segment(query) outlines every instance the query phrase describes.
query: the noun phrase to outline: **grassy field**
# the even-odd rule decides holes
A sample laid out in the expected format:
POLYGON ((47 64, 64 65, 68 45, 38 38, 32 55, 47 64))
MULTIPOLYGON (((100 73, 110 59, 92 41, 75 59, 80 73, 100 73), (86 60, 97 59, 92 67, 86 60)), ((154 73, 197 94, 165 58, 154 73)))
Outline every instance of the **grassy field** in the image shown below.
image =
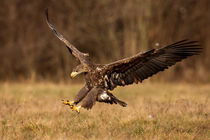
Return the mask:
POLYGON ((82 109, 80 114, 73 112, 66 106, 61 103, 61 99, 68 99, 73 98, 76 93, 83 85, 60 84, 44 83, 35 84, 25 83, 14 84, 8 83, 0 83, 0 139, 4 140, 41 139, 61 140, 74 139, 126 139, 153 139, 157 140, 170 139, 186 139, 205 140, 210 139, 210 85, 206 84, 204 85, 188 84, 184 83, 174 84, 150 83, 145 83, 142 85, 137 85, 121 88, 117 88, 113 93, 118 97, 128 103, 128 107, 124 108, 118 105, 108 105, 101 103, 96 104, 90 112, 82 109))

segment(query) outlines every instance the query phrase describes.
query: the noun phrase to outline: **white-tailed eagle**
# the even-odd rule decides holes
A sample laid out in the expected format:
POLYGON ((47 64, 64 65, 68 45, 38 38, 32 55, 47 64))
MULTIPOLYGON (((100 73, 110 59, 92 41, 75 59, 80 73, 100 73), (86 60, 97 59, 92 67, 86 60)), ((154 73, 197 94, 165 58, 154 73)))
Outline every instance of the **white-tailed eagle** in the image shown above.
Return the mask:
POLYGON ((125 107, 127 104, 116 97, 110 92, 118 86, 122 86, 129 85, 135 83, 141 82, 146 79, 159 72, 169 68, 171 66, 176 64, 176 63, 193 55, 197 55, 201 52, 201 48, 197 41, 193 41, 183 40, 161 48, 159 49, 152 49, 148 51, 143 53, 139 53, 133 56, 108 64, 96 64, 90 60, 89 55, 81 52, 75 47, 59 33, 49 21, 48 13, 46 9, 46 20, 49 27, 61 41, 63 41, 67 47, 70 53, 76 57, 80 62, 80 64, 74 68, 71 74, 72 79, 79 74, 84 74, 86 83, 84 87, 80 90, 73 101, 64 101, 64 104, 69 105, 72 110, 79 112, 79 108, 82 107, 88 109, 92 108, 96 101, 101 102, 112 104, 118 104, 125 107), (76 105, 81 102, 81 107, 76 105))

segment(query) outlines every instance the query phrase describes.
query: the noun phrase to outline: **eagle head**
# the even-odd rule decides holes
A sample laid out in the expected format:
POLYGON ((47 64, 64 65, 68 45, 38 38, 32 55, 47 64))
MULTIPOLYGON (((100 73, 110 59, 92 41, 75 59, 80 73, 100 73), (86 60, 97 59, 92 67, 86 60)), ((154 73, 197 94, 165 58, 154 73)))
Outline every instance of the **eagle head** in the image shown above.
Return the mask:
POLYGON ((88 72, 87 68, 83 65, 81 64, 77 66, 73 69, 73 70, 70 76, 72 77, 70 78, 73 78, 82 73, 88 72))

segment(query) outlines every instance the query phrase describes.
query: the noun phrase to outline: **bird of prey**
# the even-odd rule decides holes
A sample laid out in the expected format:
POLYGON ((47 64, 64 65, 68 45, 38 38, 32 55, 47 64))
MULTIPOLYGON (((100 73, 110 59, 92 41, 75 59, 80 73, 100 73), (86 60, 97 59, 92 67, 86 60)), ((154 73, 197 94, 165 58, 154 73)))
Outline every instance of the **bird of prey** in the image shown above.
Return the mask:
POLYGON ((180 61, 193 55, 197 55, 201 52, 201 48, 197 41, 183 40, 161 48, 159 49, 152 49, 143 53, 139 53, 133 56, 107 64, 96 64, 90 60, 89 54, 80 52, 80 51, 61 35, 49 21, 48 15, 48 11, 46 9, 46 21, 49 27, 60 40, 64 42, 68 49, 70 53, 74 56, 82 63, 74 68, 71 74, 71 76, 73 79, 76 75, 83 74, 85 77, 86 84, 78 93, 75 97, 74 101, 64 101, 63 103, 70 106, 71 109, 79 112, 80 108, 91 109, 96 102, 102 102, 112 104, 118 104, 122 106, 122 107, 126 107, 126 103, 116 97, 110 92, 118 86, 122 86, 129 85, 135 83, 141 82, 146 79, 157 73, 166 69, 180 61), (81 102, 81 107, 77 105, 81 102))

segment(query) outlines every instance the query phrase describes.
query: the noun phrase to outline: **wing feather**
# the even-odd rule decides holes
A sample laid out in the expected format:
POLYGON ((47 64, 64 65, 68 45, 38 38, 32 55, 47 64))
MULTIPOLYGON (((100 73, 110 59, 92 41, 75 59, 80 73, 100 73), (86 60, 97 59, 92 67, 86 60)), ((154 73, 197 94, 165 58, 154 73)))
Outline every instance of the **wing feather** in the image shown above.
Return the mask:
POLYGON ((48 9, 46 9, 45 13, 46 17, 46 21, 49 27, 60 40, 66 44, 66 46, 71 54, 72 54, 77 58, 79 59, 81 63, 86 64, 88 63, 86 57, 90 55, 89 54, 80 52, 76 47, 71 44, 68 40, 64 38, 64 36, 59 33, 55 28, 49 21, 48 13, 48 9))
MULTIPOLYGON (((105 65, 105 74, 109 76, 108 77, 110 82, 114 83, 114 87, 110 86, 109 89, 111 90, 115 88, 117 86, 133 84, 136 80, 141 82, 145 79, 146 79, 159 72, 159 71, 163 71, 171 66, 184 59, 190 56, 200 54, 201 50, 201 48, 197 41, 193 41, 183 40, 178 42, 177 42, 162 48, 158 49, 157 50, 153 49, 141 54, 139 52, 137 55, 120 60, 109 64, 105 65), (124 83, 126 84, 122 84, 122 81, 126 82, 124 83), (118 76, 116 80, 116 75, 120 75, 118 76)), ((113 84, 109 84, 107 85, 111 85, 113 84)))

